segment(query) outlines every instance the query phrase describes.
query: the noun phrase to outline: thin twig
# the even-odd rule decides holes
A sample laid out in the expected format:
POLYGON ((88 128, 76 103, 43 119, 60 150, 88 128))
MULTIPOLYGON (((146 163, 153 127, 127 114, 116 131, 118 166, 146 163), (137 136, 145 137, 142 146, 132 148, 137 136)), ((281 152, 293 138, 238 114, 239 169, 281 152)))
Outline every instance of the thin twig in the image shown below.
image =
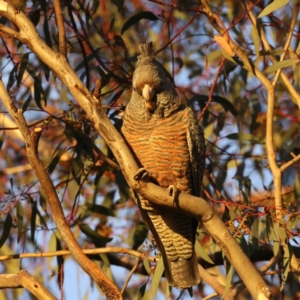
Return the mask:
MULTIPOLYGON (((72 255, 71 251, 69 250, 61 250, 59 251, 48 252, 30 253, 14 254, 10 255, 6 255, 0 256, 0 261, 16 259, 33 258, 46 257, 63 256, 72 255)), ((107 247, 103 248, 87 249, 82 249, 83 253, 88 255, 104 253, 119 253, 126 254, 142 259, 145 257, 145 254, 141 252, 126 248, 120 247, 107 247)))
POLYGON ((63 15, 60 3, 62 1, 58 0, 54 0, 53 2, 56 19, 58 28, 59 44, 59 50, 60 54, 64 56, 67 60, 67 54, 66 37, 64 23, 63 19, 63 15))
MULTIPOLYGON (((289 47, 293 34, 293 32, 296 22, 299 11, 299 7, 298 6, 294 6, 293 9, 293 11, 291 23, 289 30, 289 32, 285 45, 283 49, 284 51, 281 55, 279 62, 283 61, 289 47)), ((274 86, 275 86, 282 71, 281 67, 280 69, 277 70, 275 77, 272 83, 273 85, 274 86)))
POLYGON ((203 117, 209 106, 211 102, 213 97, 213 93, 218 80, 220 74, 226 61, 226 59, 227 58, 223 57, 222 61, 219 67, 216 75, 211 88, 210 91, 208 100, 204 108, 201 112, 201 113, 198 118, 199 120, 203 117))
POLYGON ((132 276, 137 268, 139 264, 139 260, 138 259, 136 263, 130 272, 121 290, 121 294, 123 294, 132 276))
POLYGON ((300 154, 296 156, 288 162, 283 165, 280 167, 280 171, 283 172, 290 166, 296 162, 300 160, 300 154))
MULTIPOLYGON (((300 96, 291 83, 289 79, 285 73, 281 71, 280 76, 280 77, 288 92, 289 92, 292 99, 297 105, 300 110, 300 96)), ((267 40, 265 33, 262 26, 260 26, 260 30, 259 32, 263 46, 264 47, 266 51, 271 52, 272 50, 271 46, 267 40)), ((247 0, 246 1, 246 6, 248 13, 249 17, 253 24, 253 26, 258 27, 257 19, 255 17, 252 11, 251 11, 253 8, 252 3, 247 0)), ((270 55, 268 55, 273 64, 278 62, 278 61, 274 56, 270 55)))

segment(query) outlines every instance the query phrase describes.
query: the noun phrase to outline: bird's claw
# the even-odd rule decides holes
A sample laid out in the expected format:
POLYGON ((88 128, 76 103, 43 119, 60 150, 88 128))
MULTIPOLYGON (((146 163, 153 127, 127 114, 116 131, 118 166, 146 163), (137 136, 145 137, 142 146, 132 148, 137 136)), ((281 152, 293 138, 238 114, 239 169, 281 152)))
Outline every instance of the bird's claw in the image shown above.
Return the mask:
POLYGON ((138 181, 138 180, 149 181, 149 172, 144 168, 140 168, 137 172, 135 176, 134 175, 134 179, 138 181))

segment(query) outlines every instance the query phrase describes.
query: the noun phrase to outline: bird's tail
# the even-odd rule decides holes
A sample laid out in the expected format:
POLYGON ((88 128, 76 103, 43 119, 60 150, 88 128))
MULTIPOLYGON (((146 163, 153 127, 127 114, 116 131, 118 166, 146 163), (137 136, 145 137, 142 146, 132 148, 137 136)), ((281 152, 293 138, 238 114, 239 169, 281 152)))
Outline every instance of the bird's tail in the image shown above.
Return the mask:
POLYGON ((165 272, 169 285, 179 288, 188 288, 195 285, 199 284, 201 279, 199 273, 197 260, 195 251, 190 259, 179 258, 175 261, 171 261, 168 259, 164 259, 165 272))

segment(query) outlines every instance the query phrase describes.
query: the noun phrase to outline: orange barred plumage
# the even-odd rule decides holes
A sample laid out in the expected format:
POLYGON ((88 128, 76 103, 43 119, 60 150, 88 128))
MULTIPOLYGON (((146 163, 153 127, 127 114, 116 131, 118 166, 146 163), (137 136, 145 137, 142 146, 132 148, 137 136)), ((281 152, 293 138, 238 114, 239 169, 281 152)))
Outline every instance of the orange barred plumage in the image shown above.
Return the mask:
MULTIPOLYGON (((164 188, 174 185, 183 192, 199 196, 200 192, 204 166, 204 157, 205 149, 203 133, 200 125, 191 109, 182 104, 175 90, 164 74, 162 69, 154 58, 152 43, 147 43, 141 46, 141 53, 133 79, 133 91, 131 99, 126 109, 122 129, 123 134, 136 157, 140 166, 146 169, 150 176, 150 180, 164 188), (146 98, 151 95, 150 99, 146 98)), ((143 217, 153 234, 163 257, 166 275, 170 285, 182 288, 186 288, 198 284, 200 280, 194 246, 197 221, 184 214, 153 204, 137 194, 138 201, 143 217)))

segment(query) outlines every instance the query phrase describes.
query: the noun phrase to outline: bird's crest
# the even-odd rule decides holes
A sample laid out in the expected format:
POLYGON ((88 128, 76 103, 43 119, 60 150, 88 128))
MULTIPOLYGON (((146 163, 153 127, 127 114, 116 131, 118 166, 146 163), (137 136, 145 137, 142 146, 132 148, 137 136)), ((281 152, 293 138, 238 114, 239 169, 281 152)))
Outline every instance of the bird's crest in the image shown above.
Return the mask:
POLYGON ((141 59, 150 58, 150 59, 154 58, 155 54, 155 51, 153 46, 153 42, 152 41, 148 41, 144 44, 139 45, 140 53, 141 53, 139 57, 138 56, 139 61, 141 59))

